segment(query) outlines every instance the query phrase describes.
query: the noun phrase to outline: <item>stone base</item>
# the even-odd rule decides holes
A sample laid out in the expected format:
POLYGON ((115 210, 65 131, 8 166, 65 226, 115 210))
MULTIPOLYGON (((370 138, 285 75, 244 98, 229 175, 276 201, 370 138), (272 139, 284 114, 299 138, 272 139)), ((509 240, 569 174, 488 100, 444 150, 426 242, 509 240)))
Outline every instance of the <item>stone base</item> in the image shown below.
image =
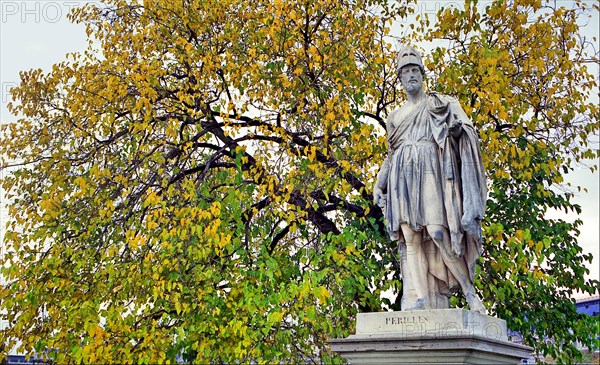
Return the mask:
POLYGON ((493 317, 462 309, 438 309, 413 311, 366 313, 358 314, 357 319, 356 334, 344 339, 330 340, 331 349, 346 359, 352 364, 520 364, 522 359, 527 359, 531 357, 532 348, 507 341, 506 321, 493 317))

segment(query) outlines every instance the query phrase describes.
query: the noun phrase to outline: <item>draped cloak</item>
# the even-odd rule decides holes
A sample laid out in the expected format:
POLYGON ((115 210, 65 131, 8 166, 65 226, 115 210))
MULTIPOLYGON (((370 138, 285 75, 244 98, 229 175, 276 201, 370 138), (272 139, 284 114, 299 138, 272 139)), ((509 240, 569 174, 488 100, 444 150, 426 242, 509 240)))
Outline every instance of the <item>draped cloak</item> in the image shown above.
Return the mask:
POLYGON ((451 249, 467 264, 471 281, 473 281, 476 261, 482 250, 481 222, 485 208, 486 198, 486 185, 478 135, 466 114, 456 99, 442 94, 432 93, 409 113, 401 118, 393 111, 387 120, 389 153, 378 175, 377 185, 386 193, 385 217, 388 232, 391 238, 400 242, 403 276, 411 275, 404 270, 406 250, 400 225, 405 222, 413 231, 424 231, 423 245, 429 244, 428 250, 429 271, 437 280, 437 292, 449 297, 451 291, 458 289, 458 284, 441 258, 440 248, 431 242, 426 230, 427 225, 440 225, 448 228, 451 239, 451 249), (451 134, 449 126, 460 122, 462 130, 458 138, 451 134))

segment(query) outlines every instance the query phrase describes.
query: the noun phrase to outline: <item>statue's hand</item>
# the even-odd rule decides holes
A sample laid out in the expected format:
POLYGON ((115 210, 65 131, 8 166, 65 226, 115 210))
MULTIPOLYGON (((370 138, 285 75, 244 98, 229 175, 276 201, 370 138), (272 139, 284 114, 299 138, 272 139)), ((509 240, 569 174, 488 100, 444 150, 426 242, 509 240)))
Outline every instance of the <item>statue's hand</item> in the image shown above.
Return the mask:
POLYGON ((458 137, 461 135, 462 131, 462 122, 457 118, 459 117, 455 114, 454 114, 449 126, 449 131, 454 137, 458 137))
POLYGON ((386 195, 380 187, 375 186, 373 192, 374 203, 383 209, 386 205, 386 195))

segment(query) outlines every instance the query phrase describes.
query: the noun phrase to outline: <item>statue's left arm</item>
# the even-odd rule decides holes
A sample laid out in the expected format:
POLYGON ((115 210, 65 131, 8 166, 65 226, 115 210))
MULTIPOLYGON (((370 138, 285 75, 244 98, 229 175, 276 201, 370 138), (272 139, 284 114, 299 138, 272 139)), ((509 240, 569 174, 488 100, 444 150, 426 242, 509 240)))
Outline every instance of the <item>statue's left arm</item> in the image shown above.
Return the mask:
POLYGON ((461 220, 461 225, 464 231, 473 237, 476 241, 481 242, 482 237, 481 230, 481 223, 485 209, 487 196, 485 175, 483 162, 478 134, 470 120, 457 100, 453 99, 449 104, 450 110, 450 128, 451 134, 457 138, 460 167, 463 212, 461 220), (459 125, 461 126, 453 130, 452 125, 459 125))

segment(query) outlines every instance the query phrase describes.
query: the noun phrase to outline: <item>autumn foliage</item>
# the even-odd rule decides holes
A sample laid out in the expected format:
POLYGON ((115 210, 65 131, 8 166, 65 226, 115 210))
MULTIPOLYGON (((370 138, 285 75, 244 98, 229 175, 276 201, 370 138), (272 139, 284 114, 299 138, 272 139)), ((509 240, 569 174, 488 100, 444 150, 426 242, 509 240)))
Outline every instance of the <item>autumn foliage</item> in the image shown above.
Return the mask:
MULTIPOLYGON (((10 347, 21 340, 21 351, 65 362, 174 362, 177 358, 195 362, 302 361, 341 361, 329 352, 326 340, 351 334, 356 312, 398 308, 401 279, 394 256, 395 247, 383 230, 381 210, 372 203, 371 193, 378 169, 386 154, 384 118, 401 100, 395 68, 395 44, 389 28, 406 17, 412 5, 373 0, 251 1, 107 1, 102 6, 90 5, 73 11, 72 20, 85 23, 91 40, 88 52, 70 55, 50 72, 23 71, 21 85, 12 91, 11 111, 21 120, 2 126, 2 185, 11 200, 2 273, 8 284, 0 290, 0 312, 11 324, 2 334, 10 347)), ((553 188, 574 163, 599 154, 586 145, 590 135, 598 132, 598 107, 587 98, 599 88, 585 66, 599 63, 579 34, 578 19, 589 10, 583 2, 569 9, 534 1, 496 1, 483 9, 468 1, 464 8, 439 12, 439 22, 422 18, 402 43, 443 40, 427 60, 429 87, 458 97, 480 132, 490 187, 483 254, 476 283, 491 313, 503 318, 539 352, 568 362, 580 355, 573 342, 594 346, 594 334, 589 331, 599 320, 578 315, 571 298, 575 290, 590 294, 598 291, 598 282, 583 279, 591 256, 583 253, 576 240, 578 221, 572 223, 544 218, 547 209, 578 210, 567 195, 553 188)))

